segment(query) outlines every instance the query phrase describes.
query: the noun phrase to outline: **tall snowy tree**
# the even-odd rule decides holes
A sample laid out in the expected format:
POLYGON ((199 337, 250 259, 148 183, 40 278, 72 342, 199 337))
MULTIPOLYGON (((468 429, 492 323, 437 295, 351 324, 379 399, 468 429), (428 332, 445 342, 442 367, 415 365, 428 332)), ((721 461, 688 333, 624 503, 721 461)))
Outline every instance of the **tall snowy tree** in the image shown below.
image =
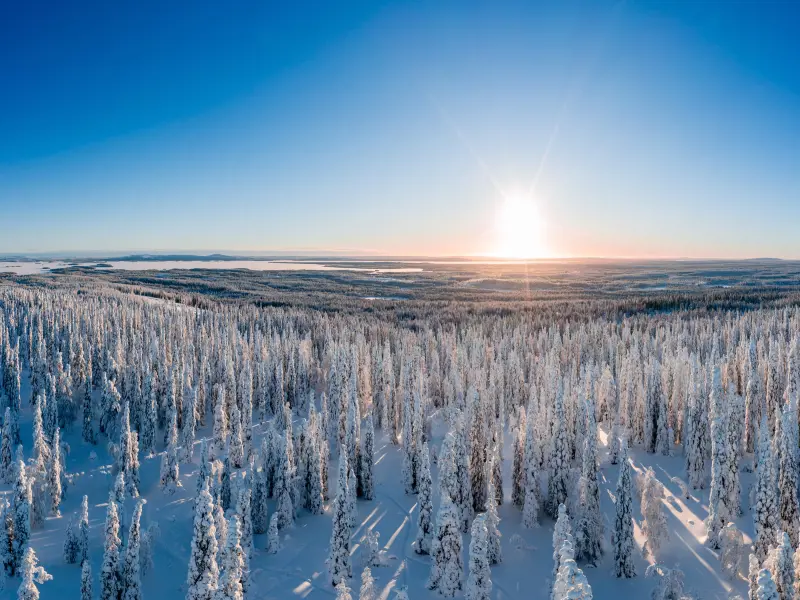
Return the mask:
POLYGON ((553 559, 554 565, 552 574, 551 585, 554 585, 561 565, 561 551, 566 541, 571 548, 573 544, 573 539, 569 517, 565 505, 561 504, 559 507, 558 516, 554 529, 553 536, 553 559))
POLYGON ((523 526, 529 529, 539 527, 540 488, 538 466, 538 460, 536 453, 534 424, 532 419, 528 423, 528 430, 526 436, 524 457, 525 471, 525 488, 523 511, 523 526))
POLYGON ((465 595, 466 600, 490 600, 492 587, 491 573, 487 554, 488 548, 488 536, 485 514, 480 514, 474 519, 471 531, 471 539, 469 549, 469 573, 466 586, 465 595))
POLYGON ((100 600, 118 600, 124 590, 120 567, 120 551, 121 541, 119 535, 119 529, 120 525, 116 503, 111 499, 108 504, 105 525, 105 535, 103 561, 100 576, 101 587, 100 594, 100 600))
POLYGON ((366 500, 372 500, 374 497, 374 480, 373 476, 374 460, 374 430, 372 413, 369 412, 364 421, 364 426, 361 433, 362 437, 359 456, 359 472, 358 476, 359 486, 362 491, 362 497, 366 500))
POLYGON ((754 553, 760 564, 765 560, 770 549, 777 541, 778 521, 777 517, 778 503, 775 484, 776 478, 768 428, 765 417, 762 422, 760 430, 758 448, 758 461, 755 500, 753 511, 753 516, 755 528, 754 547, 754 553))
MULTIPOLYGON (((487 556, 490 564, 493 565, 502 562, 502 553, 500 541, 499 522, 500 520, 497 511, 497 504, 490 501, 488 504, 488 509, 486 515, 487 537, 487 556)), ((494 490, 494 484, 490 480, 488 494, 489 499, 493 498, 494 490)))
POLYGON ((794 555, 788 534, 783 531, 778 538, 778 543, 770 558, 770 571, 778 593, 781 600, 793 600, 794 596, 794 555))
POLYGON ((350 494, 347 474, 348 469, 346 452, 340 452, 339 461, 339 475, 337 491, 337 495, 334 501, 332 529, 329 548, 328 567, 331 585, 336 586, 352 576, 352 571, 350 561, 350 517, 348 513, 348 498, 350 494))
POLYGON ((85 561, 89 558, 89 544, 88 540, 89 536, 88 498, 88 496, 84 495, 82 501, 80 515, 78 525, 78 542, 79 546, 78 553, 78 561, 81 563, 85 561))
POLYGON ((22 448, 20 445, 17 452, 15 483, 12 498, 13 525, 12 556, 13 563, 12 575, 21 563, 28 547, 30 535, 31 491, 24 462, 22 458, 22 448))
POLYGON ((372 575, 370 567, 366 566, 362 571, 360 592, 359 595, 359 600, 377 600, 374 577, 372 575))
POLYGON ((48 581, 52 580, 52 576, 44 570, 44 568, 38 565, 38 560, 36 554, 32 548, 27 548, 21 563, 21 583, 18 589, 17 596, 18 600, 39 600, 39 592, 36 584, 42 584, 48 581))
POLYGON ((420 453, 420 466, 418 480, 418 497, 417 501, 419 506, 417 522, 417 532, 414 544, 414 549, 417 554, 430 554, 433 531, 432 514, 432 484, 430 468, 430 455, 427 442, 425 442, 420 453))
MULTIPOLYGON (((86 560, 82 562, 81 581, 81 600, 94 600, 93 591, 93 581, 92 570, 90 561, 86 560)), ((87 385, 90 385, 89 380, 87 378, 87 385)))
POLYGON ((790 404, 785 406, 782 415, 780 433, 780 449, 779 478, 778 482, 780 529, 789 536, 793 547, 797 547, 800 536, 800 506, 798 502, 798 485, 800 485, 798 467, 798 431, 797 404, 790 404))
POLYGON ((60 450, 60 429, 57 428, 54 435, 51 453, 51 459, 47 473, 47 483, 49 492, 50 506, 50 511, 53 516, 60 516, 60 512, 59 508, 62 500, 62 489, 61 485, 62 475, 62 466, 60 450))
MULTIPOLYGON (((242 568, 243 574, 241 580, 243 589, 246 593, 249 587, 250 567, 250 561, 253 549, 253 530, 251 517, 252 513, 251 504, 251 487, 245 482, 239 491, 237 506, 237 515, 241 526, 240 543, 243 553, 243 564, 242 568)), ((230 524, 228 533, 230 536, 230 524)))
POLYGON ((142 600, 140 556, 141 526, 142 502, 137 502, 131 521, 125 554, 121 577, 123 587, 122 600, 142 600))
POLYGON ((524 504, 525 488, 526 477, 525 472, 525 452, 527 429, 527 422, 525 408, 520 406, 520 412, 516 429, 514 448, 512 471, 512 503, 522 508, 524 504))
POLYGON ((196 505, 194 521, 194 534, 191 544, 191 553, 187 581, 187 593, 186 600, 213 600, 215 594, 218 587, 219 572, 217 562, 217 543, 213 501, 206 484, 201 491, 196 505))
POLYGON ((459 513, 447 494, 441 497, 431 551, 431 569, 427 585, 429 589, 436 589, 443 597, 453 597, 462 587, 463 562, 462 555, 462 538, 459 513))
POLYGON ((244 589, 241 582, 245 576, 245 563, 244 552, 240 544, 241 536, 241 530, 237 515, 232 515, 228 523, 228 534, 220 565, 222 573, 219 582, 219 586, 215 595, 215 600, 242 600, 244 596, 244 589))
POLYGON ((471 402, 469 440, 469 448, 470 452, 469 465, 472 509, 474 513, 484 512, 486 508, 487 494, 487 482, 490 475, 487 469, 488 463, 488 438, 484 412, 480 397, 477 390, 473 388, 471 402))
POLYGON ((619 477, 615 494, 616 498, 615 525, 612 543, 614 550, 614 575, 618 578, 630 578, 636 576, 636 571, 633 559, 633 554, 635 546, 634 539, 632 505, 632 490, 631 467, 627 452, 627 446, 623 445, 619 477))
POLYGON ((641 512, 643 516, 642 531, 646 539, 644 550, 647 555, 654 559, 658 558, 658 552, 662 543, 670 538, 662 502, 664 495, 662 484, 658 481, 652 468, 647 468, 644 475, 641 493, 641 512))
POLYGON ((166 493, 171 495, 175 493, 180 484, 179 477, 179 465, 177 453, 177 416, 174 412, 170 418, 166 450, 162 455, 159 487, 166 493))
POLYGON ((603 522, 600 506, 600 494, 597 473, 597 430, 594 405, 589 401, 587 405, 587 433, 584 443, 581 473, 578 490, 578 515, 574 539, 575 560, 585 560, 589 565, 594 565, 603 553, 602 540, 604 531, 603 522))
POLYGON ((465 425, 463 419, 459 419, 459 424, 455 431, 454 438, 454 461, 456 477, 455 496, 450 498, 459 510, 461 527, 461 531, 465 533, 469 531, 473 516, 473 511, 468 449, 466 437, 465 425))
POLYGON ((565 429, 566 425, 566 419, 564 411, 563 392, 560 387, 556 395, 554 420, 551 447, 550 462, 548 482, 548 493, 546 507, 548 513, 553 519, 558 517, 558 506, 567 501, 567 494, 569 471, 570 453, 565 429))

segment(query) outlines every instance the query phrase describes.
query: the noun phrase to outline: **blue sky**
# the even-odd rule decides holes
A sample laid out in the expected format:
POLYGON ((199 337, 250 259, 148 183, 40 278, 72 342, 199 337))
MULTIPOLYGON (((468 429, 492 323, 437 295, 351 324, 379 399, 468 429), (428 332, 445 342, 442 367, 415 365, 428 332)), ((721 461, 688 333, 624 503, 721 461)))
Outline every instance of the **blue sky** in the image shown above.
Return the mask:
POLYGON ((410 255, 488 254, 503 245, 496 217, 510 195, 534 204, 539 223, 521 223, 509 236, 537 235, 550 256, 738 257, 773 256, 800 258, 800 39, 798 2, 645 1, 473 2, 160 2, 5 3, 0 16, 0 252, 172 250, 327 250, 410 255))

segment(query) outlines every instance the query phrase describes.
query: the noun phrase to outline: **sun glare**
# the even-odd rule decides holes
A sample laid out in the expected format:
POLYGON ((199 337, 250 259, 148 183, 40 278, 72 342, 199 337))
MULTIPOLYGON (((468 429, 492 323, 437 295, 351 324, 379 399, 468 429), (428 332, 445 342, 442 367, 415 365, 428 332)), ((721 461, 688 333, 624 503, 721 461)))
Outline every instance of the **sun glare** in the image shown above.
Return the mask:
POLYGON ((545 241, 544 223, 532 198, 521 195, 513 195, 505 198, 504 202, 498 209, 496 219, 497 248, 496 255, 500 257, 517 259, 538 258, 543 258, 547 256, 545 241))

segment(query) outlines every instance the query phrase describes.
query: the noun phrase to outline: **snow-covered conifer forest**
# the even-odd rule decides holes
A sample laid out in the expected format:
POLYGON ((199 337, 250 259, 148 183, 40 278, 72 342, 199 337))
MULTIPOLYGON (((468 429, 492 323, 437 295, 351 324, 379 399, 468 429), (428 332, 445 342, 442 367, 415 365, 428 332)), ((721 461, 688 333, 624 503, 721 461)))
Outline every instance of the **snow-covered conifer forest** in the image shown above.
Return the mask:
MULTIPOLYGON (((167 273, 130 282, 69 272, 42 279, 10 278, 0 281, 0 491, 0 598, 114 600, 313 598, 377 600, 463 597, 469 600, 507 599, 726 598, 800 598, 800 464, 797 403, 800 390, 800 311, 796 295, 773 288, 673 294, 663 292, 503 298, 475 289, 453 300, 361 300, 347 294, 345 277, 304 296, 258 299, 244 282, 241 294, 215 294, 237 276, 235 272, 186 285, 167 273)), ((280 295, 282 275, 272 275, 271 283, 280 295)))

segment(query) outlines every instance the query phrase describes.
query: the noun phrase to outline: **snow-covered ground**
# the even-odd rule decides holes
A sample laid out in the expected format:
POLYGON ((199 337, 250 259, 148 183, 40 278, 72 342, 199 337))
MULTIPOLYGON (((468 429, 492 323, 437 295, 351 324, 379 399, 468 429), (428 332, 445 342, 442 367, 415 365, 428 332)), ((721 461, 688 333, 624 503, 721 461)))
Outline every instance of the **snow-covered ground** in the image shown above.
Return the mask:
MULTIPOLYGON (((395 588, 407 587, 410 599, 441 597, 425 588, 431 558, 415 554, 413 547, 418 509, 415 496, 405 495, 400 475, 403 453, 379 432, 375 450, 376 499, 358 502, 357 526, 352 536, 353 598, 357 598, 362 562, 361 538, 369 528, 378 531, 387 566, 372 569, 380 599, 393 598, 395 588)), ((103 447, 81 443, 79 426, 65 432, 64 438, 71 448, 66 462, 73 481, 58 518, 48 518, 43 528, 33 531, 31 543, 44 567, 53 575, 53 580, 39 586, 42 599, 79 598, 81 567, 65 564, 62 555, 66 524, 79 507, 84 493, 89 497, 91 563, 95 579, 95 595, 103 551, 103 527, 110 484, 110 457, 103 447)), ((685 571, 687 592, 699 599, 727 598, 736 594, 746 597, 747 587, 745 580, 729 581, 721 575, 717 553, 704 547, 705 529, 702 522, 708 514, 708 489, 695 491, 685 500, 672 477, 684 478, 683 456, 650 455, 634 447, 630 456, 636 473, 651 466, 668 491, 666 502, 670 538, 662 546, 658 562, 685 571)), ((156 520, 162 533, 155 546, 153 570, 142 579, 144 599, 183 598, 192 536, 195 479, 199 453, 195 451, 195 463, 181 466, 182 486, 174 496, 166 496, 158 487, 160 456, 141 459, 141 496, 146 500, 142 520, 143 529, 156 520)), ((329 583, 326 566, 331 525, 332 502, 327 502, 324 515, 312 516, 302 511, 294 527, 283 536, 283 549, 276 555, 266 554, 266 535, 255 535, 255 554, 251 564, 251 598, 330 598, 336 595, 329 583)), ((511 445, 507 437, 504 458, 504 504, 499 508, 503 563, 492 567, 493 599, 547 598, 552 567, 552 535, 554 522, 542 514, 542 526, 529 531, 521 525, 521 511, 510 503, 511 445)), ((596 599, 648 598, 655 581, 644 576, 648 561, 637 552, 638 577, 627 580, 614 578, 611 573, 610 538, 614 514, 613 498, 619 467, 608 464, 605 448, 605 434, 601 432, 601 464, 599 475, 607 552, 597 567, 584 569, 596 599)), ((23 376, 23 412, 21 425, 26 457, 31 454, 31 422, 27 378, 23 376)), ((752 536, 753 526, 746 496, 753 475, 742 473, 744 515, 736 523, 746 536, 752 536)), ((15 598, 19 579, 10 579, 0 598, 15 598)), ((134 502, 128 498, 124 508, 123 532, 126 537, 134 502)), ((433 466, 434 514, 438 503, 437 469, 433 466)), ((441 441, 445 428, 438 422, 433 435, 435 445, 441 441)), ((469 536, 464 536, 464 566, 468 565, 469 536)), ((335 486, 336 456, 331 461, 331 486, 335 486)), ((198 439, 211 436, 210 427, 198 432, 198 439)), ((640 519, 638 498, 634 498, 635 518, 640 519)), ((256 424, 253 437, 258 438, 264 424, 256 424)), ((640 548, 644 540, 637 524, 637 542, 640 548)))

